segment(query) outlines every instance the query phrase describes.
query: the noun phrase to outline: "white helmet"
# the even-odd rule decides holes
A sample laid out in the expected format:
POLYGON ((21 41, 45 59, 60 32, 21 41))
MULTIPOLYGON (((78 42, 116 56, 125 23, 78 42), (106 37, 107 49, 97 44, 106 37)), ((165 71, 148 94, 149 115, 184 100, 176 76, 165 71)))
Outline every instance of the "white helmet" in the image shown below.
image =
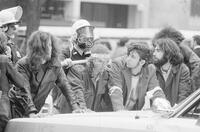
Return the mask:
POLYGON ((84 19, 79 19, 81 20, 77 20, 72 26, 72 32, 73 34, 76 33, 77 30, 83 27, 90 27, 91 26, 89 22, 88 21, 84 19))
POLYGON ((8 24, 13 23, 18 23, 22 16, 23 12, 22 8, 19 6, 11 8, 10 8, 0 11, 0 27, 1 27, 8 24))

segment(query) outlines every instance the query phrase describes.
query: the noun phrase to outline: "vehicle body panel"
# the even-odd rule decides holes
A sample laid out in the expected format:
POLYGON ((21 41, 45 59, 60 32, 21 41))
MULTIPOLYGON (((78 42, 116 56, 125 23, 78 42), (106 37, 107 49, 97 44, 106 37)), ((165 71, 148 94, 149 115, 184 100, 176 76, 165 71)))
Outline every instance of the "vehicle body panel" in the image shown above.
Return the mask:
POLYGON ((113 131, 118 132, 155 132, 186 132, 190 131, 195 132, 200 132, 200 126, 196 125, 197 120, 193 119, 171 118, 170 119, 162 117, 164 114, 157 113, 150 111, 135 111, 131 112, 127 111, 125 112, 117 112, 95 113, 73 114, 61 114, 47 117, 43 118, 34 118, 14 119, 9 122, 5 132, 13 132, 11 131, 20 132, 66 132, 64 131, 72 132, 70 131, 77 132, 93 132, 91 131, 100 132, 109 132, 113 131))

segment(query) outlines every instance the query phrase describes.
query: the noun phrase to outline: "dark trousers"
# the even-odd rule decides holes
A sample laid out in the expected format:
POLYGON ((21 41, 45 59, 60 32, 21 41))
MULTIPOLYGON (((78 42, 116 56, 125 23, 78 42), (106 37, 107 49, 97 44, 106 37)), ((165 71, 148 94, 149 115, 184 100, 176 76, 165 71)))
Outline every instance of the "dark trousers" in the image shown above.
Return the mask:
POLYGON ((0 132, 3 132, 7 124, 7 123, 11 118, 11 117, 10 102, 8 97, 7 94, 3 94, 1 97, 0 102, 0 132))

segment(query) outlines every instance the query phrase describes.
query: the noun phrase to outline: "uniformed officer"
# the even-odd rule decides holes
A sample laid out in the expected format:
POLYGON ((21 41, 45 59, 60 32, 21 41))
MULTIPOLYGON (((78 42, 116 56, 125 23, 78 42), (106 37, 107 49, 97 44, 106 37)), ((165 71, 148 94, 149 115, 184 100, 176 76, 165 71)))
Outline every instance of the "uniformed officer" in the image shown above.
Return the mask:
MULTIPOLYGON (((68 76, 67 74, 71 66, 78 63, 80 64, 81 62, 85 67, 86 63, 85 62, 87 61, 86 58, 91 56, 91 48, 93 47, 94 43, 93 44, 94 38, 94 27, 90 25, 90 24, 87 20, 81 19, 79 20, 77 20, 72 26, 71 46, 71 47, 72 48, 68 47, 64 50, 63 50, 61 58, 61 63, 65 72, 66 76, 68 76)), ((54 88, 53 93, 54 95, 53 97, 54 103, 54 108, 56 108, 59 112, 64 113, 66 113, 71 112, 71 111, 67 109, 61 110, 59 106, 64 106, 62 107, 64 108, 69 108, 69 106, 67 104, 66 100, 63 95, 60 95, 60 92, 55 89, 54 88), (54 93, 58 93, 56 94, 55 94, 54 93), (62 105, 67 105, 65 106, 62 105)), ((78 91, 83 95, 82 89, 76 89, 76 88, 72 86, 73 91, 75 88, 76 90, 75 94, 78 91)), ((82 109, 86 109, 87 111, 87 107, 82 109)))
POLYGON ((21 58, 20 52, 17 50, 17 46, 14 44, 13 40, 15 36, 16 32, 16 25, 20 23, 20 20, 22 16, 23 12, 22 8, 19 6, 10 8, 0 11, 0 27, 2 31, 6 34, 7 38, 7 49, 8 49, 6 54, 7 54, 14 64, 18 61, 19 58, 21 58))

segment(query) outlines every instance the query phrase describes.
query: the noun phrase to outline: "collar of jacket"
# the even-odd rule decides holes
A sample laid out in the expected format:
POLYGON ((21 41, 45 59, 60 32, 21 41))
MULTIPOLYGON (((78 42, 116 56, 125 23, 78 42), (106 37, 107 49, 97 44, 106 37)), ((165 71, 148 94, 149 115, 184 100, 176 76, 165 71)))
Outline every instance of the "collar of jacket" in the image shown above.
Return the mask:
MULTIPOLYGON (((180 65, 181 64, 177 64, 179 65, 173 66, 173 64, 171 70, 173 74, 175 74, 179 71, 180 65)), ((161 70, 161 68, 160 67, 156 67, 156 71, 160 73, 162 73, 161 70)))

